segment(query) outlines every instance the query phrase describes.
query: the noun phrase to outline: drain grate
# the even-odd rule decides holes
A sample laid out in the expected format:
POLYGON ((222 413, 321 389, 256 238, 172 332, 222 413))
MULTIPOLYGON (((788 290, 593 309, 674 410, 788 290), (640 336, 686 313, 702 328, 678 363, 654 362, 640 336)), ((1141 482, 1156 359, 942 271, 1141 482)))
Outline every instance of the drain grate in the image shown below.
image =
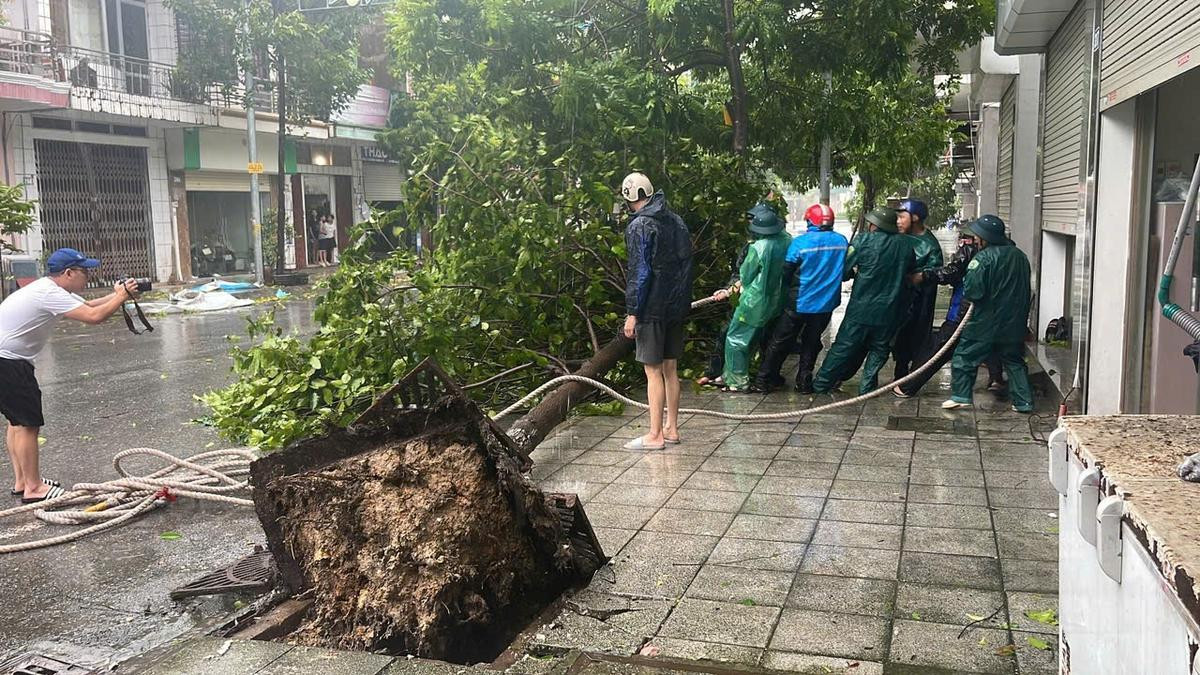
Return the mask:
POLYGON ((273 559, 269 551, 256 547, 256 552, 239 560, 224 568, 210 573, 170 592, 170 598, 175 599, 205 595, 211 595, 232 592, 259 592, 268 590, 274 585, 277 572, 273 559))
POLYGON ((84 675, 95 672, 91 669, 39 654, 31 653, 24 653, 16 656, 0 665, 0 672, 13 675, 84 675))
POLYGON ((582 556, 578 559, 581 569, 597 569, 607 562, 608 558, 604 556, 601 546, 576 494, 556 493, 547 493, 548 500, 558 513, 560 521, 570 540, 572 547, 582 556))
POLYGON ((943 433, 973 436, 976 432, 975 425, 968 420, 956 418, 942 418, 899 416, 889 416, 886 428, 890 430, 911 431, 926 433, 943 433))

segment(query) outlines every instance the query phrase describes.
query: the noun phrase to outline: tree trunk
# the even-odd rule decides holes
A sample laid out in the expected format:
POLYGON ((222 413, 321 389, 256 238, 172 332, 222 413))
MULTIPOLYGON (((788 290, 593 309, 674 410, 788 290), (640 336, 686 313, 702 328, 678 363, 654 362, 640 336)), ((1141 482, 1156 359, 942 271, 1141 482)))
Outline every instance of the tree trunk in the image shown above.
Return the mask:
MULTIPOLYGON (((570 410, 584 400, 595 389, 582 383, 570 382, 557 388, 526 414, 515 422, 507 432, 526 457, 559 424, 564 421, 570 410)), ((601 378, 632 351, 635 342, 619 334, 572 374, 593 378, 601 378)))
POLYGON ((733 134, 732 151, 737 154, 744 154, 748 146, 748 98, 741 61, 742 45, 737 39, 734 11, 734 0, 723 0, 725 25, 724 44, 731 91, 731 114, 733 121, 733 134))

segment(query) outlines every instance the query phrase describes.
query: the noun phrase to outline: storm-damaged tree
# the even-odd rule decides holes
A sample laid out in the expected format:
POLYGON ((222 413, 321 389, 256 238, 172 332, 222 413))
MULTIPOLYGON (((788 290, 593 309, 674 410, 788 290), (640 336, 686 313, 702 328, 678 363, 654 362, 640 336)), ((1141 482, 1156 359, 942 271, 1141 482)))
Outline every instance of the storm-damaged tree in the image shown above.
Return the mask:
MULTIPOLYGON (((36 207, 32 201, 25 199, 23 187, 19 185, 0 185, 0 255, 20 253, 21 249, 14 244, 14 237, 25 234, 33 224, 36 207)), ((6 295, 8 291, 8 282, 3 272, 0 270, 0 295, 6 295)))

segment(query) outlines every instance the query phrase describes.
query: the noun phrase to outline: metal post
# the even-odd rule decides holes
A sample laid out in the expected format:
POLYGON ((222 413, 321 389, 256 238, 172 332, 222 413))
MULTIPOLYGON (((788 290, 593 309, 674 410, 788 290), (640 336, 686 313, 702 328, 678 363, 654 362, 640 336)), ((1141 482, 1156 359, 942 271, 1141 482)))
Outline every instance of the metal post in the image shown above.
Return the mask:
MULTIPOLYGON (((831 164, 832 142, 829 134, 828 123, 826 123, 825 134, 821 145, 819 186, 820 194, 819 200, 822 204, 829 205, 831 197, 831 164)), ((832 71, 826 70, 823 75, 827 94, 832 94, 832 71)))
MULTIPOLYGON (((257 283, 265 284, 261 230, 261 205, 259 189, 259 174, 252 169, 250 173, 251 227, 255 266, 255 278, 257 283)), ((249 52, 248 57, 250 64, 245 73, 248 162, 250 166, 258 163, 256 137, 256 120, 254 94, 255 84, 253 54, 249 52)), ((243 26, 248 40, 250 31, 248 14, 243 26)))
MULTIPOLYGON (((285 260, 285 235, 286 213, 285 182, 287 178, 286 169, 286 149, 285 145, 286 135, 286 66, 285 57, 280 53, 278 60, 278 71, 277 75, 278 85, 278 165, 279 187, 277 198, 277 218, 278 228, 276 242, 277 257, 276 262, 276 272, 283 273, 285 260)), ((301 262, 297 259, 297 268, 301 262)))

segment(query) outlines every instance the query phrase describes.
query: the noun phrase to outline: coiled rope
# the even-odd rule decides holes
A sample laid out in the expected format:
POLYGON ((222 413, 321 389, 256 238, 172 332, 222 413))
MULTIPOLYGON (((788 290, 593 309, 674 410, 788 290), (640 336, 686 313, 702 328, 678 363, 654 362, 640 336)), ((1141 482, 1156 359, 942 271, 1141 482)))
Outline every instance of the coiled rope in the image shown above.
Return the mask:
POLYGON ((248 493, 249 464, 259 455, 249 448, 224 449, 205 452, 183 459, 153 448, 132 448, 117 453, 113 459, 113 467, 122 478, 100 483, 77 483, 65 494, 45 501, 0 511, 0 519, 32 512, 38 520, 55 525, 89 525, 59 536, 14 544, 0 545, 0 554, 15 553, 67 543, 123 524, 149 511, 182 497, 252 508, 253 500, 235 495, 248 493), (135 456, 151 456, 163 461, 168 465, 147 475, 131 474, 123 468, 122 461, 135 456))
MULTIPOLYGON (((776 420, 797 418, 857 404, 879 396, 897 387, 919 378, 937 365, 940 360, 953 349, 972 315, 973 306, 969 306, 958 326, 950 338, 926 363, 907 375, 867 393, 846 400, 838 401, 812 408, 803 408, 785 412, 753 414, 732 413, 696 408, 681 408, 678 413, 749 422, 766 422, 776 420)), ((495 421, 511 414, 546 391, 567 382, 582 383, 593 387, 626 405, 645 410, 649 409, 648 405, 625 396, 603 382, 577 375, 564 375, 552 379, 493 416, 495 421)), ((702 300, 692 304, 693 308, 709 303, 702 300)))

